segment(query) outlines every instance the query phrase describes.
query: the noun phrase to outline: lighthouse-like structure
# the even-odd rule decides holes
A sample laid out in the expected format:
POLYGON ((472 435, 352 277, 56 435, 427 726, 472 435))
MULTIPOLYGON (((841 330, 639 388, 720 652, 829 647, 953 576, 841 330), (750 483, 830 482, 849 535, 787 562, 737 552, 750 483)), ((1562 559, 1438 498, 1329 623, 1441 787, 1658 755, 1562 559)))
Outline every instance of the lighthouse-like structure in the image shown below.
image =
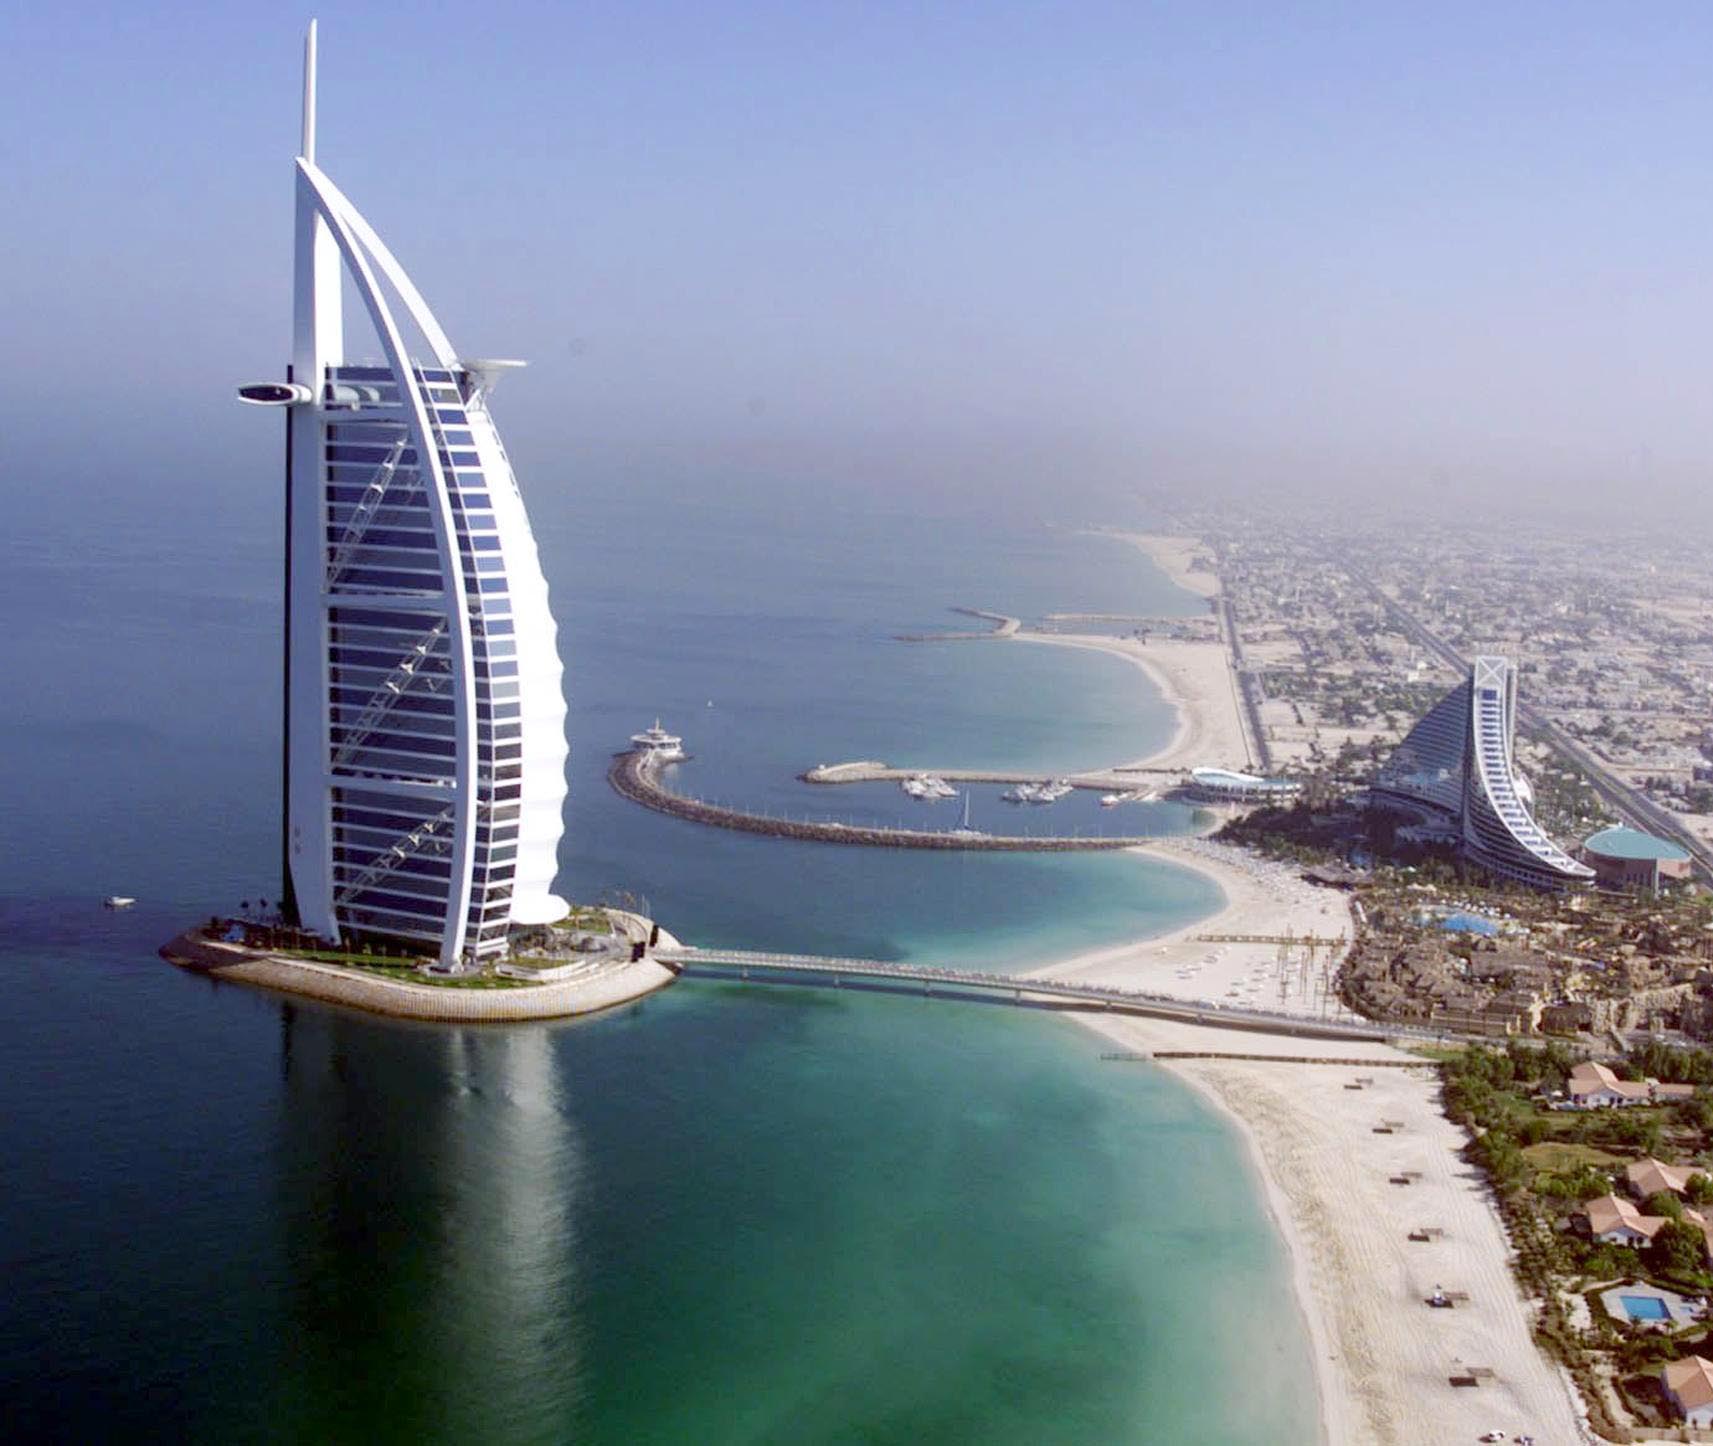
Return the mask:
POLYGON ((287 380, 241 387, 243 401, 287 410, 284 833, 287 913, 299 927, 330 940, 397 939, 431 950, 446 967, 469 966, 505 952, 511 927, 556 922, 568 908, 553 892, 565 794, 565 708, 556 632, 535 542, 513 471, 487 407, 495 381, 519 362, 461 359, 392 252, 316 163, 316 27, 306 40, 302 142, 295 166, 296 220, 293 348, 287 380), (348 362, 341 297, 346 276, 372 325, 380 355, 348 362))

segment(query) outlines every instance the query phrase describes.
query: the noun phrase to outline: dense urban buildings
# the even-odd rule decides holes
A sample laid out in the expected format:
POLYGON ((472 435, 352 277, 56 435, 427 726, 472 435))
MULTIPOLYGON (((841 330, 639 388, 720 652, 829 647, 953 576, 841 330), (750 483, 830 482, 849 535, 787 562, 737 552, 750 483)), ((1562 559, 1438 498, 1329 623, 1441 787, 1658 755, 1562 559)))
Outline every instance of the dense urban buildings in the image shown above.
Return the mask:
POLYGON ((396 939, 431 948, 445 968, 502 955, 512 926, 555 922, 568 911, 553 891, 564 796, 565 712, 554 622, 529 520, 487 405, 494 382, 512 363, 462 359, 387 246, 315 162, 314 28, 307 48, 302 151, 296 162, 296 251, 293 353, 287 382, 242 387, 244 400, 288 409, 285 742, 286 920, 325 940, 396 939), (341 288, 347 275, 373 327, 379 363, 348 361, 341 288))
POLYGON ((1413 815, 1423 836, 1440 836, 1455 844, 1466 858, 1500 877, 1538 887, 1561 888, 1594 880, 1594 869, 1572 858, 1543 831, 1530 812, 1532 792, 1514 765, 1517 675, 1513 662, 1500 656, 1477 656, 1468 677, 1431 708, 1376 773, 1370 793, 1376 805, 1400 807, 1413 815))
POLYGON ((1241 646, 1240 683, 1256 717, 1268 771, 1316 777, 1335 787, 1361 787, 1410 727, 1465 676, 1476 654, 1506 656, 1516 661, 1521 690, 1515 760, 1535 787, 1530 812, 1554 838, 1581 838, 1619 820, 1687 849, 1696 874, 1713 880, 1713 591, 1713 563, 1703 540, 1681 515, 1640 510, 1596 518, 1550 508, 1521 512, 1503 501, 1436 505, 1432 493, 1407 501, 1389 494, 1307 511, 1252 495, 1162 499, 1177 533, 1193 537, 1219 581, 1221 611, 1241 646))

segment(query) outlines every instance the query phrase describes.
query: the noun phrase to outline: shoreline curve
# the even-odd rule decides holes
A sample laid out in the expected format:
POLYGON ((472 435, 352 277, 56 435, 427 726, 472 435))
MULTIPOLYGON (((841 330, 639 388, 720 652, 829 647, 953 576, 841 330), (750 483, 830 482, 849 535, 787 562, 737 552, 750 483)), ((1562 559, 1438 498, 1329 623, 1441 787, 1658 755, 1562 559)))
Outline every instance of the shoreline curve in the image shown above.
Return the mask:
POLYGON ((518 1022, 568 1018, 603 1011, 641 998, 676 981, 679 972, 649 956, 596 978, 498 989, 462 989, 388 979, 318 961, 301 960, 199 938, 187 931, 160 947, 160 956, 176 966, 218 980, 228 979, 254 987, 311 998, 386 1016, 441 1023, 518 1022))

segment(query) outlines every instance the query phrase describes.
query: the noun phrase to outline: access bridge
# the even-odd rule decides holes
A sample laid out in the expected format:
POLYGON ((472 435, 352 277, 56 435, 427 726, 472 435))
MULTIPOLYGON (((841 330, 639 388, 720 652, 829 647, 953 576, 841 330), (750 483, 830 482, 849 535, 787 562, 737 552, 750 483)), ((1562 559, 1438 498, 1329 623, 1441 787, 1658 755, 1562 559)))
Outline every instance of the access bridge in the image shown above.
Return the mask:
POLYGON ((928 996, 942 989, 951 997, 980 997, 1060 1001, 1069 1007, 1174 1020, 1209 1027, 1322 1039, 1422 1043, 1444 1038, 1439 1032, 1361 1021, 1337 1020, 1190 1000, 1110 985, 867 959, 685 946, 653 950, 652 957, 680 972, 788 984, 839 987, 847 980, 915 987, 928 996))

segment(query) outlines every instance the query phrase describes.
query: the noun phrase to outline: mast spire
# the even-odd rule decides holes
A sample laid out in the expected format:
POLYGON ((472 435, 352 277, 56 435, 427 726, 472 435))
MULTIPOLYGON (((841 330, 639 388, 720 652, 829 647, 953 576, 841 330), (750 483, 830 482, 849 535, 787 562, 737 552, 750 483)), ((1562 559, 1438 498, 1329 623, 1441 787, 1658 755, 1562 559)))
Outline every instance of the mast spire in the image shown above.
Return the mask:
POLYGON ((300 156, 313 164, 315 159, 316 109, 317 21, 311 18, 305 40, 303 81, 302 126, 300 156))

